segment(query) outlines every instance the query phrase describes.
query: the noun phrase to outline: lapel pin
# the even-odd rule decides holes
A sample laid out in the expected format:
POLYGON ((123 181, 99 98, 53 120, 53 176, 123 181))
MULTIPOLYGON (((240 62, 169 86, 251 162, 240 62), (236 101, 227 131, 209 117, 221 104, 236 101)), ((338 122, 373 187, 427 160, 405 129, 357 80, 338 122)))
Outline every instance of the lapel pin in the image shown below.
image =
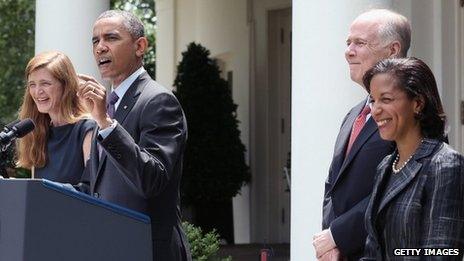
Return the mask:
POLYGON ((128 106, 126 105, 122 108, 127 109, 128 106))

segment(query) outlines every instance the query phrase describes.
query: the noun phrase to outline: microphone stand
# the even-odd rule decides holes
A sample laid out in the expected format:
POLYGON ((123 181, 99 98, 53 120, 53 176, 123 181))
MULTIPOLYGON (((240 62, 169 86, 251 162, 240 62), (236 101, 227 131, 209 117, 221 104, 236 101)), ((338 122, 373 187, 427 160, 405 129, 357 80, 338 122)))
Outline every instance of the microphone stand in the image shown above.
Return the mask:
POLYGON ((9 144, 1 145, 0 150, 1 154, 2 153, 8 150, 9 147, 11 143, 7 143, 9 144))
POLYGON ((4 178, 9 178, 8 172, 7 171, 7 167, 12 164, 11 163, 9 160, 10 156, 12 152, 9 148, 11 143, 7 143, 9 144, 1 145, 0 150, 0 176, 2 176, 4 178))

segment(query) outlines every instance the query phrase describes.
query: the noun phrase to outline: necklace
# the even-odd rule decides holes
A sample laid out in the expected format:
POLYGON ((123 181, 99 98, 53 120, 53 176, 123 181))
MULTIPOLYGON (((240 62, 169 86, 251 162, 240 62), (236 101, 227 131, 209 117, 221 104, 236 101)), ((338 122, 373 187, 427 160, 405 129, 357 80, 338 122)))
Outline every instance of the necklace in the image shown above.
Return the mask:
MULTIPOLYGON (((398 168, 399 157, 400 157, 399 153, 398 153, 392 165, 392 170, 394 174, 396 174, 400 172, 407 164, 412 158, 413 157, 415 153, 411 154, 407 160, 400 166, 398 168)), ((420 144, 422 144, 424 140, 425 139, 421 139, 420 144)))
POLYGON ((392 170, 394 174, 396 174, 400 172, 407 164, 412 158, 414 154, 411 155, 402 165, 397 168, 395 166, 399 165, 398 164, 399 158, 399 153, 398 153, 392 165, 392 170))

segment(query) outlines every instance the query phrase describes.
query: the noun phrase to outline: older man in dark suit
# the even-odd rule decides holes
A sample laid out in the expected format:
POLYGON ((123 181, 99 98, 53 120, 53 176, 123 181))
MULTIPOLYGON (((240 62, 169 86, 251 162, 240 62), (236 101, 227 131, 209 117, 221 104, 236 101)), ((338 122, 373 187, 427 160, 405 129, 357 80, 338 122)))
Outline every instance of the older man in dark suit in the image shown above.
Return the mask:
MULTIPOLYGON (((341 257, 351 260, 358 260, 362 255, 367 233, 364 226, 364 216, 372 189, 377 166, 385 156, 393 151, 392 143, 381 139, 375 123, 370 116, 369 99, 365 98, 348 112, 344 119, 336 141, 333 158, 325 186, 325 192, 323 204, 323 230, 312 237, 318 260, 336 260, 341 257)), ((379 61, 385 58, 406 56, 410 43, 411 32, 409 23, 405 17, 385 9, 374 9, 359 15, 350 26, 345 57, 349 65, 351 79, 363 87, 362 79, 366 71, 379 61)))
POLYGON ((152 80, 143 67, 142 60, 148 44, 141 21, 131 13, 113 10, 105 12, 98 17, 93 28, 93 53, 102 77, 112 83, 112 92, 108 96, 104 87, 91 77, 81 75, 81 88, 79 94, 84 99, 99 127, 95 134, 95 140, 91 149, 91 155, 86 172, 90 187, 90 193, 96 197, 145 213, 151 217, 154 260, 172 261, 191 260, 187 241, 180 223, 179 196, 179 187, 181 178, 183 153, 187 137, 187 128, 185 116, 178 101, 171 91, 152 80))

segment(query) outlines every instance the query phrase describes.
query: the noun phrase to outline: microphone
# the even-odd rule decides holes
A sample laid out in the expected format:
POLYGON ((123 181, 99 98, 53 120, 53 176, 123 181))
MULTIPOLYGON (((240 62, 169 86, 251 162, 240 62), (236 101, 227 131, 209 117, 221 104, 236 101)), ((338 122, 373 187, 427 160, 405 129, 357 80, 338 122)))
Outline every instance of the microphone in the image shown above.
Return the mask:
POLYGON ((8 132, 12 130, 12 126, 13 127, 18 123, 21 121, 18 119, 14 120, 14 121, 10 123, 5 126, 4 126, 3 130, 4 132, 8 132))
POLYGON ((3 130, 0 134, 0 145, 3 146, 8 146, 11 142, 17 138, 20 138, 24 136, 30 132, 35 128, 35 126, 32 120, 28 118, 21 121, 15 121, 11 123, 4 127, 4 132, 3 130))

